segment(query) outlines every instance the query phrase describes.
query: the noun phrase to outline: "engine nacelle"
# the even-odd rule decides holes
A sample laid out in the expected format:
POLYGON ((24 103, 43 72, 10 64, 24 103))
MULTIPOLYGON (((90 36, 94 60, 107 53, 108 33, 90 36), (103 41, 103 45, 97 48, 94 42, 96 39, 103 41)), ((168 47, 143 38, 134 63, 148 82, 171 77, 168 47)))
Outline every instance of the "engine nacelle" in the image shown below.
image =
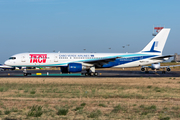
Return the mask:
POLYGON ((164 62, 165 61, 169 60, 169 58, 163 58, 164 62))
POLYGON ((142 66, 141 71, 145 71, 145 68, 143 67, 142 66))
POLYGON ((90 66, 83 65, 80 63, 69 63, 68 66, 61 66, 61 72, 64 73, 77 72, 81 72, 82 70, 86 70, 90 69, 90 66))
POLYGON ((68 66, 68 72, 81 72, 82 70, 82 64, 78 63, 69 63, 68 66))
POLYGON ((166 69, 168 72, 171 71, 171 68, 166 68, 166 69))

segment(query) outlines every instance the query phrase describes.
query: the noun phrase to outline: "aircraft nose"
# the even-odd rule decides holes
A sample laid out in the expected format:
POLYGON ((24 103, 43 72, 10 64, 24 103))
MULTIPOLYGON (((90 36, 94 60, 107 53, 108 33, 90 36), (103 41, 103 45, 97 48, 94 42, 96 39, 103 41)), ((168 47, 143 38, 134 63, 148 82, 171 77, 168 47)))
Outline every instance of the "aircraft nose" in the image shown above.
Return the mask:
POLYGON ((160 68, 158 67, 160 66, 155 66, 156 69, 160 68))
POLYGON ((3 63, 6 65, 9 65, 9 60, 7 60, 3 63))

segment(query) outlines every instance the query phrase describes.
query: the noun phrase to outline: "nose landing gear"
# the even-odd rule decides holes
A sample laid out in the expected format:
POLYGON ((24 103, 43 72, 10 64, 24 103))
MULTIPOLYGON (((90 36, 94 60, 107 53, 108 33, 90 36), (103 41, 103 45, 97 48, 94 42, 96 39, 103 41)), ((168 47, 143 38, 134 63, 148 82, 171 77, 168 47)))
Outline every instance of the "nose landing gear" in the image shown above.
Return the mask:
POLYGON ((28 73, 26 69, 23 70, 23 75, 26 76, 31 75, 31 73, 28 73))

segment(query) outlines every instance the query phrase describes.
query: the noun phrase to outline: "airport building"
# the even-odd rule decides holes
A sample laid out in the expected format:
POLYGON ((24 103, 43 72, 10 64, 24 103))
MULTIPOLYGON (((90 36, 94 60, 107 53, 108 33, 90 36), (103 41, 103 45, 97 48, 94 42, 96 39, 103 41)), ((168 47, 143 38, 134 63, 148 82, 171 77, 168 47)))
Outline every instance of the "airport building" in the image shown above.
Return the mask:
POLYGON ((174 56, 174 61, 176 62, 180 62, 180 54, 179 56, 176 52, 174 56))

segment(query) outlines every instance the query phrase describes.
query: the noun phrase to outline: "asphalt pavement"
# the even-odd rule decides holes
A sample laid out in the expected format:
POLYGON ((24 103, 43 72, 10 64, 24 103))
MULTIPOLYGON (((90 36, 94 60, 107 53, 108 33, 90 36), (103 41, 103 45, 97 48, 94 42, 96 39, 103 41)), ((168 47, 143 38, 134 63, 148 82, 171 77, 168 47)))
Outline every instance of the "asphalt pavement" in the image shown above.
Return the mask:
MULTIPOLYGON (((162 74, 162 71, 156 71, 158 72, 150 71, 147 73, 139 71, 130 71, 114 70, 96 70, 96 73, 97 71, 99 75, 94 77, 180 77, 180 71, 173 71, 167 72, 164 74, 162 74)), ((25 76, 23 75, 23 71, 21 70, 15 70, 13 71, 0 71, 0 77, 91 77, 93 76, 87 76, 81 75, 81 73, 62 74, 61 74, 59 70, 27 70, 28 73, 31 73, 31 75, 25 76)))

